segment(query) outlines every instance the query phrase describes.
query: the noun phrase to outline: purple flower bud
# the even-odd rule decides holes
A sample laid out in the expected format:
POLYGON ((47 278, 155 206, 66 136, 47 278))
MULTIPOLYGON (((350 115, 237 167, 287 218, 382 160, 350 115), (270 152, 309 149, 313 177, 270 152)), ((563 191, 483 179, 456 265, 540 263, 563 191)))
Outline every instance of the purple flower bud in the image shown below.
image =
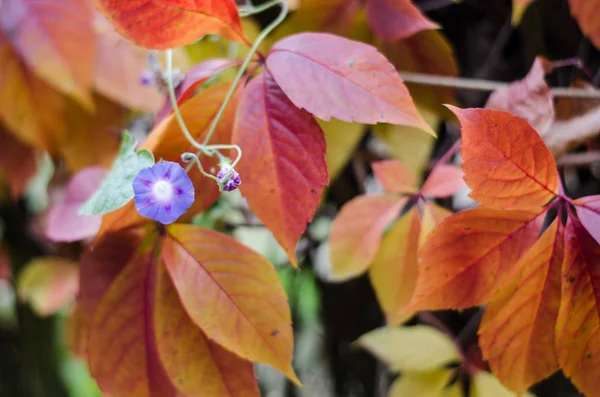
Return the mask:
POLYGON ((138 173, 133 182, 134 198, 136 208, 141 215, 158 221, 163 224, 170 224, 179 218, 191 206, 194 201, 194 188, 192 183, 185 171, 178 163, 172 162, 160 162, 150 167, 143 169, 138 173))
POLYGON ((139 78, 139 82, 143 85, 147 86, 151 86, 155 84, 155 77, 153 72, 149 70, 145 70, 140 76, 139 78))
POLYGON ((232 191, 238 188, 241 183, 241 179, 239 175, 229 164, 226 163, 221 165, 221 168, 217 175, 217 177, 221 186, 223 191, 232 191))

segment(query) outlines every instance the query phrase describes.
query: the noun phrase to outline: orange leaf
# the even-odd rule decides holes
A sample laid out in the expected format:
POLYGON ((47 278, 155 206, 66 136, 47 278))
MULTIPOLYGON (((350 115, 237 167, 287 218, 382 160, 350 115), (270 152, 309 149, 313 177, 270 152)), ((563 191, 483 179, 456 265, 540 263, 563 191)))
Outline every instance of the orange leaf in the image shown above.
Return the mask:
POLYGON ((545 134, 555 119, 554 103, 550 87, 546 84, 545 77, 546 71, 544 67, 545 60, 541 57, 537 57, 527 75, 521 80, 516 81, 492 93, 488 99, 485 106, 487 108, 502 110, 508 112, 525 120, 542 136, 545 134))
POLYGON ((116 157, 119 149, 121 132, 126 125, 129 118, 129 110, 118 104, 98 94, 93 94, 95 111, 91 113, 73 101, 67 100, 65 120, 68 130, 68 134, 64 142, 60 145, 59 150, 64 158, 69 169, 76 172, 89 166, 100 165, 109 168, 116 157))
POLYGON ((242 28, 240 19, 235 2, 231 0, 198 0, 194 1, 178 0, 142 0, 133 4, 128 0, 96 0, 99 9, 116 27, 118 32, 127 38, 146 48, 159 49, 175 48, 190 44, 206 34, 219 34, 227 39, 249 43, 242 28))
POLYGON ((461 152, 464 161, 462 167, 465 174, 465 181, 473 191, 469 194, 482 205, 497 209, 535 210, 543 206, 558 195, 559 179, 554 158, 534 129, 525 121, 508 113, 496 110, 480 109, 461 109, 449 107, 457 116, 461 124, 462 145, 461 152))
POLYGON ((503 292, 487 306, 479 331, 479 341, 483 356, 489 363, 495 375, 512 390, 522 393, 531 385, 545 378, 558 369, 554 348, 554 331, 559 310, 561 282, 560 269, 564 252, 564 236, 563 227, 559 220, 555 220, 528 252, 522 256, 512 270, 511 283, 506 285, 503 292))
POLYGON ((296 245, 318 206, 323 186, 327 184, 328 180, 325 158, 325 140, 322 131, 315 120, 309 113, 294 106, 281 90, 269 72, 265 70, 262 74, 250 81, 243 93, 235 125, 233 142, 243 148, 244 154, 238 167, 242 182, 241 191, 251 208, 260 219, 271 231, 279 243, 285 250, 293 266, 297 267, 296 256, 296 245))
POLYGON ((426 196, 433 197, 447 197, 454 194, 465 185, 464 183, 462 170, 458 167, 445 164, 441 164, 435 167, 425 182, 421 190, 421 193, 426 196))
POLYGON ((72 96, 87 107, 91 107, 91 90, 94 72, 94 63, 97 46, 96 36, 92 26, 94 11, 91 2, 78 0, 45 1, 27 0, 3 0, 0 16, 0 26, 6 32, 10 32, 10 39, 29 67, 39 77, 60 91, 72 96))
POLYGON ((18 140, 12 135, 0 124, 0 176, 8 181, 12 198, 17 199, 24 193, 28 183, 35 174, 36 170, 36 155, 34 149, 18 140))
POLYGON ((189 225, 175 224, 167 228, 167 234, 160 260, 166 266, 184 307, 194 323, 204 331, 207 337, 243 358, 268 364, 281 371, 297 384, 298 380, 291 366, 293 343, 290 311, 285 293, 273 266, 263 257, 229 237, 214 231, 189 225))
POLYGON ((0 81, 0 117, 7 128, 21 140, 38 148, 54 152, 66 136, 66 129, 64 125, 63 114, 64 105, 62 96, 46 83, 32 75, 7 39, 0 31, 0 81))
POLYGON ((371 166, 375 176, 385 190, 391 193, 414 193, 418 191, 416 176, 412 170, 401 162, 393 160, 385 160, 372 163, 371 166))
POLYGON ((393 195, 375 195, 373 196, 360 196, 355 198, 342 207, 340 212, 334 221, 329 239, 331 266, 331 278, 337 280, 345 280, 359 275, 366 271, 375 258, 380 245, 385 228, 397 217, 407 200, 393 195))
MULTIPOLYGON (((206 336, 191 320, 182 306, 176 291, 165 269, 161 265, 158 269, 155 316, 154 323, 158 352, 165 370, 178 390, 187 397, 260 397, 252 363, 242 359, 210 340, 206 336)), ((204 292, 195 291, 196 294, 204 292)))
POLYGON ((388 41, 394 41, 407 38, 423 30, 436 29, 438 26, 430 20, 415 6, 411 0, 367 0, 366 5, 367 18, 374 33, 381 38, 388 41))
POLYGON ((486 303, 492 299, 507 279, 507 271, 511 269, 519 258, 537 239, 545 212, 501 211, 480 207, 463 211, 445 219, 429 236, 419 255, 419 274, 413 298, 409 306, 410 310, 425 309, 431 310, 451 308, 462 309, 486 303))
POLYGON ((390 324, 395 324, 394 318, 409 302, 415 286, 417 277, 417 260, 418 242, 420 235, 420 226, 421 220, 417 207, 413 207, 410 211, 397 221, 384 236, 376 256, 372 262, 369 272, 369 276, 379 302, 390 324))
POLYGON ((600 269, 598 265, 600 261, 600 246, 576 219, 570 218, 565 231, 565 256, 562 268, 562 295, 558 317, 555 342, 556 356, 561 368, 565 374, 582 393, 591 396, 597 395, 600 384, 597 372, 600 367, 600 332, 600 269))
POLYGON ((175 397, 177 392, 164 370, 158 356, 154 328, 155 309, 157 301, 156 287, 157 288, 155 252, 149 249, 137 255, 125 268, 114 281, 94 313, 89 332, 88 361, 91 373, 105 394, 117 396, 144 397, 175 397))
POLYGON ((600 11, 600 0, 569 0, 570 9, 573 16, 577 21, 582 31, 590 40, 596 48, 600 49, 600 21, 597 16, 600 11))

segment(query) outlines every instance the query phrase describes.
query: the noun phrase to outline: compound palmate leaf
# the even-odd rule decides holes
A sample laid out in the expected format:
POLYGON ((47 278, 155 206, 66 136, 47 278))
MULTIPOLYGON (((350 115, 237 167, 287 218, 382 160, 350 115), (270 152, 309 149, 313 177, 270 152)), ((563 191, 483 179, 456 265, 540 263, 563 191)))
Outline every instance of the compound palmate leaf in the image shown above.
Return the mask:
POLYGON ((241 191, 252 209, 274 235, 277 240, 287 253, 291 263, 297 267, 295 249, 297 243, 307 224, 312 218, 319 202, 323 186, 327 184, 328 178, 325 160, 325 141, 323 133, 316 121, 309 113, 294 106, 282 91, 267 69, 247 85, 241 98, 233 134, 233 142, 243 148, 244 154, 237 168, 242 179, 241 191))
POLYGON ((465 174, 464 180, 472 190, 470 195, 482 205, 501 210, 515 209, 524 210, 537 210, 559 194, 559 178, 554 158, 540 137, 526 121, 503 111, 487 109, 461 109, 450 107, 460 121, 462 141, 461 153, 464 161, 462 167, 465 174))
POLYGON ((96 0, 97 5, 103 14, 113 23, 121 34, 129 39, 146 48, 161 49, 173 48, 189 44, 206 34, 217 33, 228 39, 247 42, 235 2, 231 0, 198 0, 194 1, 180 0, 144 0, 133 2, 126 0, 96 0))
POLYGON ((381 122, 414 126, 432 134, 432 130, 419 113, 406 87, 393 66, 375 47, 330 34, 320 33, 303 33, 288 37, 276 43, 267 56, 266 63, 276 82, 295 105, 326 121, 333 117, 341 120, 373 124, 381 122))
POLYGON ((509 271, 520 257, 536 240, 542 225, 544 211, 531 212, 525 211, 502 211, 481 207, 463 211, 445 219, 430 235, 420 253, 419 274, 413 298, 408 306, 412 309, 466 308, 487 303, 494 296, 507 280, 509 271))

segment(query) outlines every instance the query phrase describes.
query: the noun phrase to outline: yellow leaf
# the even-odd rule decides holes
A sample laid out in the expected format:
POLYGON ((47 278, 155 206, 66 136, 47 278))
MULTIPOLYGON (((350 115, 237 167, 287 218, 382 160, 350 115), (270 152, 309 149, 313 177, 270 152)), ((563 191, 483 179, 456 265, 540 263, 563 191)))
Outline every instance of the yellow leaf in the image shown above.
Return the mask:
POLYGON ((419 248, 423 246, 429 233, 448 216, 452 215, 452 212, 435 204, 428 201, 424 203, 423 209, 421 215, 421 227, 419 236, 419 240, 418 244, 419 248))
POLYGON ((460 359, 458 348, 450 338, 437 329, 427 326, 418 325, 410 327, 387 327, 374 330, 362 336, 356 343, 370 352, 384 362, 394 371, 426 371, 436 369, 460 359))
POLYGON ((408 372, 402 374, 399 379, 392 384, 388 397, 438 397, 451 378, 454 371, 450 369, 440 369, 429 372, 418 372, 414 373, 408 372))
POLYGON ((330 181, 334 180, 352 156, 356 147, 359 143, 364 134, 365 130, 364 125, 357 123, 352 123, 344 122, 333 118, 328 122, 317 120, 324 133, 326 141, 326 162, 329 175, 330 181))
POLYGON ((529 392, 519 395, 507 389, 501 384, 499 380, 490 373, 486 371, 479 371, 472 377, 470 397, 475 397, 536 397, 529 392))
POLYGON ((55 257, 44 257, 42 258, 37 258, 28 263, 24 269, 19 275, 17 283, 17 291, 19 298, 23 301, 29 302, 36 313, 41 316, 51 315, 63 306, 74 299, 79 287, 79 273, 77 265, 71 261, 63 258, 55 257))
POLYGON ((460 382, 456 382, 451 385, 443 390, 438 394, 438 397, 462 397, 464 396, 461 383, 460 382))
POLYGON ((384 236, 379 249, 370 269, 369 276, 379 302, 387 318, 389 324, 399 324, 406 316, 402 310, 410 301, 416 282, 418 272, 417 263, 417 254, 420 225, 420 217, 417 208, 413 207, 410 211, 394 224, 384 236))
MULTIPOLYGON (((378 124, 373 127, 374 134, 385 143, 388 151, 391 156, 408 166, 415 174, 420 175, 427 163, 433 149, 435 138, 428 134, 424 134, 422 130, 418 128, 398 125, 378 124)), ((420 113, 428 124, 435 130, 440 118, 436 112, 427 107, 420 106, 419 102, 415 102, 420 113)))

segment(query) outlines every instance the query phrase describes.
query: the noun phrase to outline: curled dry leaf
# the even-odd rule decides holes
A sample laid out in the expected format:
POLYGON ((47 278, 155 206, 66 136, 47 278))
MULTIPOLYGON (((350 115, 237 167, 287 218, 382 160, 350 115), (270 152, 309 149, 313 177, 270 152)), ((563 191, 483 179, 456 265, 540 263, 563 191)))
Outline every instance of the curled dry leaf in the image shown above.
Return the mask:
POLYGON ((516 81, 492 93, 484 107, 488 108, 502 110, 513 114, 527 121, 541 136, 545 135, 555 118, 554 104, 550 88, 545 81, 546 70, 544 65, 547 61, 540 57, 537 57, 527 75, 522 80, 516 81))

